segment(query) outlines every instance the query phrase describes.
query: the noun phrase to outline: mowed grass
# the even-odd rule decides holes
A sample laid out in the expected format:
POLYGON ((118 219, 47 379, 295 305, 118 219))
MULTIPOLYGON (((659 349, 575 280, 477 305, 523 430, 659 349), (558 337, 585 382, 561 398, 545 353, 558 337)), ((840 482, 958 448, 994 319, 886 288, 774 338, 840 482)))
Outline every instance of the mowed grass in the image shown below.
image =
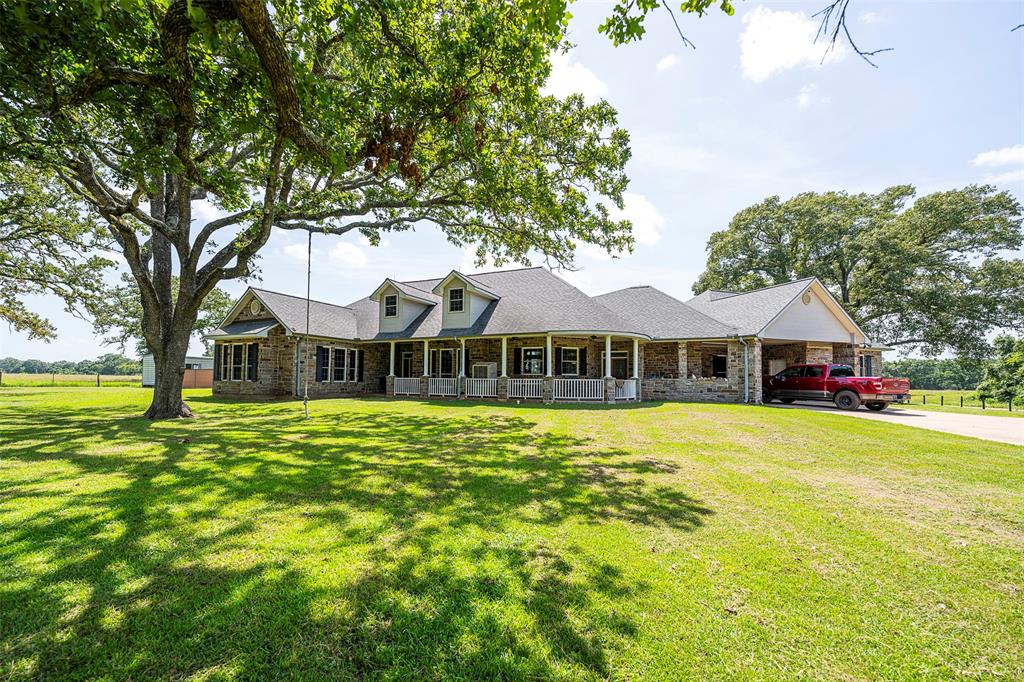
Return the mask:
POLYGON ((575 680, 979 678, 1024 677, 1024 448, 823 413, 765 407, 655 403, 615 408, 346 400, 312 401, 310 422, 298 402, 237 403, 192 393, 195 420, 152 423, 138 417, 150 395, 143 389, 0 389, 0 679, 560 679, 575 680))
MULTIPOLYGON (((45 386, 64 387, 93 387, 97 386, 97 374, 4 373, 0 373, 0 387, 41 387, 45 386)), ((141 375, 99 375, 99 387, 130 387, 141 386, 141 375)))

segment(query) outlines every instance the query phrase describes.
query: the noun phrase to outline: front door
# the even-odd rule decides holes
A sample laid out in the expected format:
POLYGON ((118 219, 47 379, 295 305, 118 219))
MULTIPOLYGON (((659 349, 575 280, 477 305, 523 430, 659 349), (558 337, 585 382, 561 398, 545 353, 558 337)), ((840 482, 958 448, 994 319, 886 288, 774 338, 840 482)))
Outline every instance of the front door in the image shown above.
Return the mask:
POLYGON ((412 361, 412 352, 403 352, 401 355, 401 359, 399 371, 399 376, 408 378, 413 376, 412 361))

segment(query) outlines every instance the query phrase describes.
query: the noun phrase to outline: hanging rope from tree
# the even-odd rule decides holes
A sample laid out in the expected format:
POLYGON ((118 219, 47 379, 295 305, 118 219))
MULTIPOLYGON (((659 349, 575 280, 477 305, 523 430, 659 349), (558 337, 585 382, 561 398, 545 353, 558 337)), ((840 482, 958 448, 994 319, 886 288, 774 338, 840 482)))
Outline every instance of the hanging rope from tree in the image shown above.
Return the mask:
POLYGON ((309 369, 310 305, 311 283, 311 250, 312 230, 308 230, 307 257, 307 285, 306 308, 306 317, 304 347, 304 352, 305 360, 303 368, 304 382, 304 394, 303 399, 305 416, 306 420, 310 418, 308 405, 309 399, 308 391, 309 383, 309 369))

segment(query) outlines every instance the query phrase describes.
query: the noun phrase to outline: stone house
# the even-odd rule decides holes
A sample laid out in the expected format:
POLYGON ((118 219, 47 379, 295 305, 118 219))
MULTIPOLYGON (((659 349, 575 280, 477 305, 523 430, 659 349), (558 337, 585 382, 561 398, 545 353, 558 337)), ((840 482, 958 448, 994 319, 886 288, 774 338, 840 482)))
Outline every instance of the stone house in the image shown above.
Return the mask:
POLYGON ((224 395, 322 397, 376 395, 505 400, 582 401, 689 400, 761 403, 762 374, 776 373, 792 363, 823 362, 852 365, 858 374, 880 373, 882 348, 874 345, 818 280, 811 278, 744 293, 708 291, 684 303, 650 286, 631 287, 592 298, 543 267, 468 275, 453 271, 443 278, 403 282, 387 279, 369 296, 345 306, 311 300, 307 299, 255 288, 247 289, 219 328, 207 336, 215 342, 214 394, 224 395))

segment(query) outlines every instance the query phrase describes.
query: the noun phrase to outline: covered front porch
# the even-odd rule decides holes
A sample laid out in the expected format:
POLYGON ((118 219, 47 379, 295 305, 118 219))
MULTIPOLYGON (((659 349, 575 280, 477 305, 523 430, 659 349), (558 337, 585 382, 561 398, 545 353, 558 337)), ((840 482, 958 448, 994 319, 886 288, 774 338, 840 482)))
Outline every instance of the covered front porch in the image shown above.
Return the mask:
POLYGON ((541 335, 399 341, 389 341, 389 373, 387 379, 388 395, 454 399, 535 400, 549 402, 614 402, 639 400, 642 353, 640 338, 611 335, 541 335))

